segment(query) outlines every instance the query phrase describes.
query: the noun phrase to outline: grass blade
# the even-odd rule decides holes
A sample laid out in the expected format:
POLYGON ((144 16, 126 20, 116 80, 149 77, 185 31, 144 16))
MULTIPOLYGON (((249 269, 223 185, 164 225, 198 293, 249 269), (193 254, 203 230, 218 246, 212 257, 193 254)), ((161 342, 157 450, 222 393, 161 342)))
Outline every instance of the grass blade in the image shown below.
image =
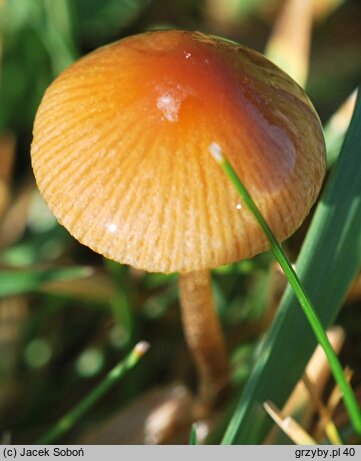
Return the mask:
MULTIPOLYGON (((337 315, 351 283, 360 268, 361 258, 361 164, 359 160, 361 153, 361 102, 359 93, 354 114, 340 156, 317 209, 311 226, 297 262, 297 271, 313 303, 317 306, 319 316, 324 326, 330 325, 337 315)), ((284 404, 293 388, 302 375, 306 364, 316 344, 315 339, 302 313, 297 307, 297 300, 291 288, 287 288, 275 320, 261 347, 256 365, 247 384, 228 428, 224 443, 241 443, 256 444, 261 442, 272 424, 262 408, 263 401, 272 400, 279 408, 284 404)))
POLYGON ((281 413, 279 409, 270 401, 264 403, 264 407, 267 412, 270 416, 280 428, 295 444, 300 445, 317 445, 316 441, 296 422, 293 418, 288 416, 284 418, 281 413))
POLYGON ((283 270, 289 282, 319 343, 322 347, 328 360, 332 373, 342 392, 345 404, 354 427, 357 433, 361 436, 361 413, 357 401, 349 384, 345 378, 342 367, 322 325, 316 310, 291 264, 283 250, 281 245, 277 240, 271 230, 255 203, 233 168, 220 152, 220 147, 213 144, 210 149, 211 152, 223 170, 227 175, 235 187, 243 201, 256 219, 270 242, 271 248, 275 256, 283 270))
POLYGON ((346 100, 332 116, 325 126, 324 131, 327 150, 327 160, 328 168, 332 167, 337 160, 342 144, 354 110, 357 94, 356 89, 346 100))
POLYGON ((143 356, 149 348, 149 344, 145 342, 139 342, 134 348, 127 357, 111 370, 97 387, 80 402, 77 406, 58 421, 52 429, 42 437, 39 439, 38 444, 50 444, 56 441, 75 425, 75 424, 101 397, 125 375, 127 371, 134 367, 143 356))
POLYGON ((273 62, 287 73, 300 85, 304 87, 308 75, 311 34, 313 22, 314 10, 314 6, 311 1, 297 0, 286 0, 282 6, 281 10, 277 18, 270 38, 267 44, 265 55, 273 62))
POLYGON ((190 438, 189 441, 189 445, 199 445, 197 435, 196 424, 193 424, 191 430, 190 438))
POLYGON ((4 271, 0 272, 0 298, 3 297, 26 293, 39 290, 45 283, 55 281, 62 281, 82 278, 87 277, 93 273, 92 267, 71 267, 69 268, 55 268, 32 270, 4 271))

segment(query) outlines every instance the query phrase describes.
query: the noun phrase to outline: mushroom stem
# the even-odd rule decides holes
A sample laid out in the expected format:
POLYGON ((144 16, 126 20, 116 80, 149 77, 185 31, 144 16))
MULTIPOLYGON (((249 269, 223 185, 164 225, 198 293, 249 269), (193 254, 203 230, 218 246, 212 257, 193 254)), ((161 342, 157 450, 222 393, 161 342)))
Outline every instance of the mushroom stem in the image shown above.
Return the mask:
POLYGON ((210 272, 207 270, 180 274, 179 282, 180 300, 182 320, 187 343, 193 357, 199 377, 199 393, 202 401, 207 404, 213 403, 218 392, 222 390, 229 381, 229 367, 224 337, 218 317, 215 310, 213 299, 210 272))

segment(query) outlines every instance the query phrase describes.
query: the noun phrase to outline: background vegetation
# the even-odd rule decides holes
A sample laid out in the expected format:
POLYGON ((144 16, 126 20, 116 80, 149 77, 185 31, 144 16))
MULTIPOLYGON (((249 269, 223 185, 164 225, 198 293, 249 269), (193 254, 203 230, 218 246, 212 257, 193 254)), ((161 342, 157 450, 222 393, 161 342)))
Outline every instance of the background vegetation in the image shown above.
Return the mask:
MULTIPOLYGON (((77 242, 55 220, 37 193, 30 164, 30 148, 33 119, 45 89, 56 76, 74 60, 101 45, 150 28, 171 27, 193 29, 224 36, 263 52, 283 2, 278 0, 0 0, 0 422, 0 438, 17 443, 34 442, 99 383, 108 371, 126 355, 139 340, 146 340, 152 345, 148 353, 110 392, 59 440, 63 442, 116 443, 187 443, 191 425, 196 416, 193 394, 196 388, 194 372, 180 326, 176 277, 143 273, 105 260, 77 242)), ((343 327, 333 332, 342 362, 353 370, 352 386, 361 398, 361 285, 359 274, 361 263, 361 144, 361 110, 357 113, 348 140, 339 156, 342 124, 326 124, 330 117, 359 84, 361 72, 361 6, 359 1, 314 0, 315 8, 307 91, 326 127, 330 172, 310 229, 310 219, 286 244, 287 253, 294 262, 302 247, 298 267, 325 324, 335 322, 343 327)), ((316 344, 290 291, 280 300, 286 283, 269 252, 251 260, 213 271, 214 289, 232 360, 234 389, 232 395, 198 429, 199 438, 208 434, 208 442, 220 442, 226 430, 228 443, 290 442, 274 430, 269 434, 273 422, 262 406, 267 399, 282 407, 302 373, 316 344)), ((318 440, 326 441, 325 430, 319 428, 318 402, 301 392, 287 410, 318 440)), ((310 374, 315 377, 317 392, 326 402, 332 393, 333 383, 321 358, 310 374)), ((352 431, 342 405, 337 405, 333 419, 347 441, 352 431)))

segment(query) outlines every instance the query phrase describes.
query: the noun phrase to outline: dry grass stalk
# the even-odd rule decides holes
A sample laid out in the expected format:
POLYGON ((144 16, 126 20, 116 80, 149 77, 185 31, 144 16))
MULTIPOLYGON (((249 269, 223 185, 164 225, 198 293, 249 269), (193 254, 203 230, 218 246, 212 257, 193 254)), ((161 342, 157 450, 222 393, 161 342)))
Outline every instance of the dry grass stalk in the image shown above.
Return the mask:
POLYGON ((332 416, 329 410, 322 401, 318 393, 314 384, 307 375, 306 373, 304 374, 303 381, 308 392, 320 415, 322 422, 323 430, 326 435, 331 443, 337 445, 341 445, 343 444, 342 440, 334 423, 332 420, 332 416))
POLYGON ((276 21, 273 31, 266 48, 266 55, 276 64, 290 75, 302 86, 305 84, 308 72, 311 35, 313 16, 313 0, 287 0, 284 5, 276 21))
MULTIPOLYGON (((300 380, 283 409, 283 414, 291 415, 298 418, 302 425, 307 428, 310 426, 315 411, 315 407, 305 386, 304 382, 300 380)), ((330 369, 324 353, 320 346, 318 345, 306 368, 307 377, 314 383, 314 391, 320 397, 330 377, 330 369)), ((339 353, 344 341, 344 333, 341 327, 334 327, 328 331, 329 339, 335 351, 339 353)), ((266 443, 276 443, 279 436, 276 426, 266 439, 266 443)))
POLYGON ((290 416, 283 417, 282 413, 280 411, 272 402, 269 401, 264 403, 264 407, 267 412, 284 433, 296 444, 301 445, 315 445, 316 441, 290 416))

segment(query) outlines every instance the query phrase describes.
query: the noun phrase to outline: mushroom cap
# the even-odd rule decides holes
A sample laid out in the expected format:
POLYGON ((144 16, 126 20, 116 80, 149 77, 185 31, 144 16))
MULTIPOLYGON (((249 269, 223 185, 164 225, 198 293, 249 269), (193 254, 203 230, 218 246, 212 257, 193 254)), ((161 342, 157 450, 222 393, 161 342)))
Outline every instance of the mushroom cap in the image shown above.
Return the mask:
POLYGON ((150 32, 129 37, 90 53, 65 70, 48 88, 36 115, 32 148, 32 163, 38 186, 46 202, 59 221, 80 242, 109 258, 151 272, 185 272, 214 267, 248 258, 267 249, 269 244, 254 217, 241 202, 236 190, 208 152, 212 142, 219 145, 241 178, 277 238, 282 241, 292 234, 302 223, 317 197, 325 171, 325 146, 319 118, 303 90, 288 76, 259 53, 232 42, 197 32, 169 30, 150 32))

